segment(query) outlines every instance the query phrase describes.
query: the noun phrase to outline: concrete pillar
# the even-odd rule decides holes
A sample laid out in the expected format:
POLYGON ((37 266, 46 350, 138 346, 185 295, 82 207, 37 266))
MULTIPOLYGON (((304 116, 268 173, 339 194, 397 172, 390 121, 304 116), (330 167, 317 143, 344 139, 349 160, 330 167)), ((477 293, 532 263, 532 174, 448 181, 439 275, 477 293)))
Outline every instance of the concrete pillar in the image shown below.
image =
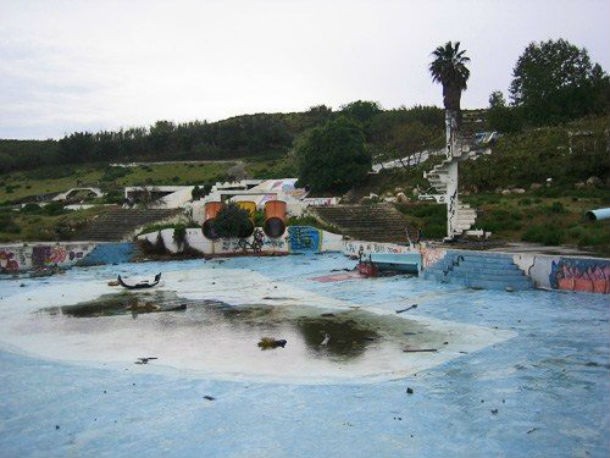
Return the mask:
POLYGON ((447 240, 452 240, 455 236, 458 212, 458 160, 459 154, 457 141, 458 127, 458 113, 453 110, 445 110, 445 117, 446 139, 446 157, 452 161, 448 164, 447 177, 447 187, 445 199, 447 207, 447 240))

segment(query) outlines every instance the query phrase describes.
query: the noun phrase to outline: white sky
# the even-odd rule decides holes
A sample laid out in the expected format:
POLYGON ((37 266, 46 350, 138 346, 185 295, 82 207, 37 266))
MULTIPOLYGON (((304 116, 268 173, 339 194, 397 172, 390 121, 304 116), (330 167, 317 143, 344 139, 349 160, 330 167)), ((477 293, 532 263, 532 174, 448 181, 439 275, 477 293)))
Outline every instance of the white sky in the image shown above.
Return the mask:
POLYGON ((304 111, 322 103, 337 110, 343 105, 358 100, 376 101, 385 109, 417 105, 442 105, 441 87, 431 81, 428 70, 432 50, 448 41, 460 41, 471 59, 469 87, 462 97, 462 108, 487 107, 489 94, 496 89, 507 93, 516 61, 530 42, 562 38, 588 51, 592 61, 610 72, 610 0, 166 0, 0 0, 0 138, 60 138, 75 131, 146 127, 160 119, 180 122, 203 120, 213 121, 247 113, 304 111))

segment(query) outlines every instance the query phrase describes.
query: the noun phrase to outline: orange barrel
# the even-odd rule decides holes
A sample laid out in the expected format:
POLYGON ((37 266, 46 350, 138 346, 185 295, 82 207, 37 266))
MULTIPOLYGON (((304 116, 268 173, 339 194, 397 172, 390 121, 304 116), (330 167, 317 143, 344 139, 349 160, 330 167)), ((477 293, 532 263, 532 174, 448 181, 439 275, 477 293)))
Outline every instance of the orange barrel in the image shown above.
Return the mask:
POLYGON ((268 237, 273 238, 278 238, 283 234, 286 228, 286 202, 278 200, 267 201, 265 205, 265 221, 263 230, 268 237))
POLYGON ((250 217, 248 225, 243 227, 240 231, 238 237, 241 238, 247 238, 251 236, 254 232, 255 226, 254 219, 256 211, 256 203, 253 201, 237 201, 236 203, 239 208, 247 211, 250 217))
POLYGON ((205 204, 204 211, 204 222, 202 227, 204 236, 210 240, 214 240, 218 238, 218 236, 214 228, 214 222, 215 218, 220 211, 224 206, 223 202, 215 201, 210 201, 205 204))
POLYGON ((224 203, 219 201, 212 201, 205 203, 204 211, 205 217, 204 216, 204 221, 210 219, 215 218, 220 210, 224 207, 224 203))

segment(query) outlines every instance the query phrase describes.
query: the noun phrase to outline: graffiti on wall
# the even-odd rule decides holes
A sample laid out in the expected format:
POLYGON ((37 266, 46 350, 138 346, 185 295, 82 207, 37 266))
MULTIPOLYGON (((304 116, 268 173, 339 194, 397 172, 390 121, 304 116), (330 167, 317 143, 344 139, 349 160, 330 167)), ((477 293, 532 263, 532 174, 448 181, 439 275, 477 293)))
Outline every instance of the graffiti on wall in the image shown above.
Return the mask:
POLYGON ((412 252, 414 251, 410 246, 400 245, 378 242, 350 241, 346 241, 343 250, 347 256, 358 257, 362 254, 367 256, 370 254, 398 254, 412 252))
POLYGON ((286 240, 283 238, 272 238, 266 237, 262 231, 257 228, 253 236, 247 239, 240 239, 236 238, 228 239, 221 239, 220 252, 227 253, 245 253, 249 251, 253 252, 255 254, 259 254, 263 252, 286 252, 287 248, 286 240))
POLYGON ((15 254, 12 250, 0 249, 0 273, 10 273, 18 271, 20 267, 19 263, 15 254))
POLYGON ((288 236, 287 241, 291 251, 296 252, 301 252, 305 251, 310 252, 317 252, 321 251, 321 241, 322 239, 320 230, 316 228, 307 226, 290 226, 288 229, 288 236))
POLYGON ((557 262, 553 261, 549 278, 551 287, 557 289, 587 292, 610 294, 610 262, 590 259, 561 259, 557 262))
POLYGON ((435 264, 444 258, 446 254, 446 250, 445 249, 425 247, 421 249, 422 259, 422 266, 424 269, 429 267, 435 264))
POLYGON ((37 267, 59 265, 66 263, 68 261, 73 261, 76 259, 81 259, 83 256, 83 252, 79 251, 69 250, 65 247, 60 245, 41 245, 32 247, 32 253, 31 258, 32 262, 32 266, 37 267))
POLYGON ((70 265, 86 256, 89 247, 78 244, 64 245, 66 244, 43 245, 29 246, 25 244, 22 246, 9 247, 5 246, 0 248, 0 273, 8 273, 26 270, 32 268, 38 268, 50 266, 63 266, 70 265))

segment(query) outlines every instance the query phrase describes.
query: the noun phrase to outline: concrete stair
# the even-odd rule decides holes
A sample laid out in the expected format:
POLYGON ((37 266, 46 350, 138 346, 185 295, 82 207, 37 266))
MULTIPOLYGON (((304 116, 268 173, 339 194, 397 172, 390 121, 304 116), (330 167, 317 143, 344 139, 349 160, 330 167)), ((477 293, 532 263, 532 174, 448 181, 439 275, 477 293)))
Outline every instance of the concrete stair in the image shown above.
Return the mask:
POLYGON ((134 209, 112 208, 101 214, 94 220, 89 223, 88 226, 74 235, 74 239, 96 241, 119 241, 130 240, 136 230, 140 227, 170 219, 180 214, 182 209, 134 209))
MULTIPOLYGON (((456 162, 467 160, 475 160, 483 154, 490 154, 490 149, 485 147, 481 148, 476 145, 476 132, 484 128, 484 112, 479 110, 468 112, 463 112, 462 128, 459 134, 456 150, 451 158, 446 158, 441 162, 437 164, 429 171, 424 173, 424 178, 426 178, 436 193, 434 194, 428 194, 419 197, 433 198, 438 203, 446 203, 448 197, 447 186, 449 178, 448 172, 450 165, 456 162)), ((454 228, 458 235, 472 228, 476 220, 477 215, 475 210, 471 208, 468 204, 464 204, 458 200, 456 212, 457 215, 454 224, 454 228)))
MULTIPOLYGON (((374 204, 370 205, 342 205, 310 207, 310 212, 325 224, 336 227, 342 234, 357 240, 391 243, 408 243, 405 229, 409 224, 403 214, 389 204, 374 204)), ((410 228, 411 237, 415 237, 415 228, 410 228)))
POLYGON ((513 261, 511 255, 500 253, 485 253, 469 251, 458 251, 452 250, 447 252, 444 259, 425 269, 422 275, 423 278, 472 288, 483 289, 508 290, 524 290, 534 288, 531 280, 513 261))

